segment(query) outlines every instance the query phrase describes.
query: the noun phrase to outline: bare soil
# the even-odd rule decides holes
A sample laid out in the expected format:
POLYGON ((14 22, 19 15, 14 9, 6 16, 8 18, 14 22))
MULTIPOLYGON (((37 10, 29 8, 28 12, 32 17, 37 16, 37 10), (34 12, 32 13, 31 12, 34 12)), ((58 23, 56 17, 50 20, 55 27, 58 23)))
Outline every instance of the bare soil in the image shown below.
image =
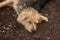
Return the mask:
MULTIPOLYGON (((42 14, 43 15, 47 16, 44 14, 48 14, 49 22, 48 23, 44 22, 38 24, 37 26, 37 30, 35 32, 31 33, 25 30, 23 26, 16 21, 16 17, 13 15, 16 13, 12 7, 8 7, 0 8, 0 40, 60 40, 60 0, 53 0, 51 1, 45 5, 45 7, 41 10, 40 10, 42 14)), ((1 1, 2 0, 0 0, 0 1, 1 1)))

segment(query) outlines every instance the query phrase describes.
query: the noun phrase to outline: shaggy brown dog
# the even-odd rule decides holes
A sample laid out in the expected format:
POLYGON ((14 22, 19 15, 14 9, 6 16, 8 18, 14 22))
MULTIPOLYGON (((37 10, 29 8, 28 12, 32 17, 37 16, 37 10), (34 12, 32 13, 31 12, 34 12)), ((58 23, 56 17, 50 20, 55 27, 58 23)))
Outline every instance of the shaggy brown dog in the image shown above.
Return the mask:
POLYGON ((36 28, 36 24, 40 22, 40 24, 42 20, 43 22, 43 20, 47 22, 48 22, 48 18, 44 16, 43 16, 36 10, 32 8, 27 8, 22 11, 21 12, 18 16, 17 21, 23 25, 24 25, 26 30, 30 32, 34 31, 38 28, 36 28))
MULTIPOLYGON (((18 15, 17 20, 17 21, 23 25, 24 25, 25 29, 30 32, 34 31, 38 28, 36 28, 36 24, 44 20, 47 22, 48 22, 48 18, 44 16, 43 16, 36 10, 30 7, 28 8, 27 6, 34 2, 38 1, 36 0, 6 0, 0 3, 0 8, 6 6, 12 6, 14 8, 18 15), (23 11, 20 10, 22 10, 23 8, 23 11), (25 7, 26 8, 24 8, 24 7, 25 7), (21 13, 20 14, 20 12, 21 12, 21 13)), ((41 0, 42 5, 41 3, 42 6, 44 4, 46 0, 41 0)))

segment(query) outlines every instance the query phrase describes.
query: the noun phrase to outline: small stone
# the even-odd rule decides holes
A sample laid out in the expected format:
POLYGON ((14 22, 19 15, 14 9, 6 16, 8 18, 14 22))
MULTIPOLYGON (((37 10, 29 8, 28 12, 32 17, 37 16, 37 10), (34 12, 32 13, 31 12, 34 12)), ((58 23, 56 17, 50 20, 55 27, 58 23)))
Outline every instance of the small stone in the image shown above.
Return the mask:
POLYGON ((1 31, 4 32, 5 32, 5 30, 1 31))
POLYGON ((8 30, 11 28, 8 28, 10 27, 6 28, 8 30))
POLYGON ((50 38, 50 36, 45 38, 47 38, 47 40, 51 39, 50 38))
POLYGON ((48 14, 44 14, 47 16, 48 16, 48 14))
POLYGON ((9 25, 10 28, 12 25, 9 25))
POLYGON ((17 30, 16 33, 19 33, 17 30))
POLYGON ((3 29, 6 29, 5 25, 4 27, 3 25, 3 29))

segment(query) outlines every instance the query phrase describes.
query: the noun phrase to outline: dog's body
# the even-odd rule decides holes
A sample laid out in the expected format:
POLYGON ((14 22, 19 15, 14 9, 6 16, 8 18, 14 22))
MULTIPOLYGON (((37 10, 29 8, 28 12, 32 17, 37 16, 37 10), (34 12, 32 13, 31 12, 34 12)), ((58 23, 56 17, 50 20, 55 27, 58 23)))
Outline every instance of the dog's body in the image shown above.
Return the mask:
POLYGON ((0 3, 0 8, 5 6, 12 6, 15 10, 17 12, 18 15, 17 20, 20 23, 25 26, 26 30, 28 30, 29 32, 32 32, 33 30, 36 30, 36 23, 38 23, 42 21, 45 20, 45 21, 48 21, 48 18, 44 16, 42 16, 41 14, 39 14, 39 12, 36 10, 35 9, 37 9, 40 10, 42 8, 42 6, 44 6, 45 2, 49 0, 6 0, 0 3), (39 6, 40 8, 37 7, 39 6), (33 7, 32 9, 31 7, 33 7), (34 9, 34 8, 36 8, 34 9), (20 13, 21 12, 21 13, 20 13))
POLYGON ((6 6, 12 6, 14 8, 17 13, 18 15, 22 9, 23 11, 23 9, 28 7, 32 7, 38 10, 40 10, 47 2, 48 1, 50 0, 6 0, 0 3, 0 8, 6 6))
POLYGON ((19 13, 22 9, 28 7, 26 6, 32 3, 33 1, 37 1, 35 0, 6 0, 0 3, 0 8, 6 6, 12 6, 15 10, 17 13, 18 15, 19 13), (30 2, 31 2, 31 3, 30 3, 30 2))

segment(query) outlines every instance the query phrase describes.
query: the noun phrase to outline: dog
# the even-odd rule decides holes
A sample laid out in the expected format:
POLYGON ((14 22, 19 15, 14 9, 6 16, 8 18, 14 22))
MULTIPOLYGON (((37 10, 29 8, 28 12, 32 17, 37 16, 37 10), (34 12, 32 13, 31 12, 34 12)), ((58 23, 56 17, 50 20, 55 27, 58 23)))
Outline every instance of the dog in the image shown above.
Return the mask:
POLYGON ((37 30, 36 25, 37 23, 41 23, 43 20, 47 22, 48 22, 48 18, 42 15, 36 10, 34 8, 28 7, 30 8, 26 8, 22 11, 21 12, 18 16, 17 21, 23 25, 24 25, 25 29, 30 32, 37 30))
POLYGON ((5 0, 4 1, 0 3, 0 8, 4 7, 4 6, 12 6, 16 12, 18 16, 17 18, 17 21, 23 25, 24 25, 25 29, 30 32, 37 30, 36 25, 37 23, 40 23, 41 21, 45 20, 46 22, 48 22, 48 18, 42 15, 37 10, 40 10, 43 7, 43 5, 45 5, 46 2, 47 2, 48 0, 5 0), (37 7, 39 6, 40 8, 37 7), (38 9, 36 10, 36 9, 38 9), (40 4, 40 5, 39 4, 40 4))

